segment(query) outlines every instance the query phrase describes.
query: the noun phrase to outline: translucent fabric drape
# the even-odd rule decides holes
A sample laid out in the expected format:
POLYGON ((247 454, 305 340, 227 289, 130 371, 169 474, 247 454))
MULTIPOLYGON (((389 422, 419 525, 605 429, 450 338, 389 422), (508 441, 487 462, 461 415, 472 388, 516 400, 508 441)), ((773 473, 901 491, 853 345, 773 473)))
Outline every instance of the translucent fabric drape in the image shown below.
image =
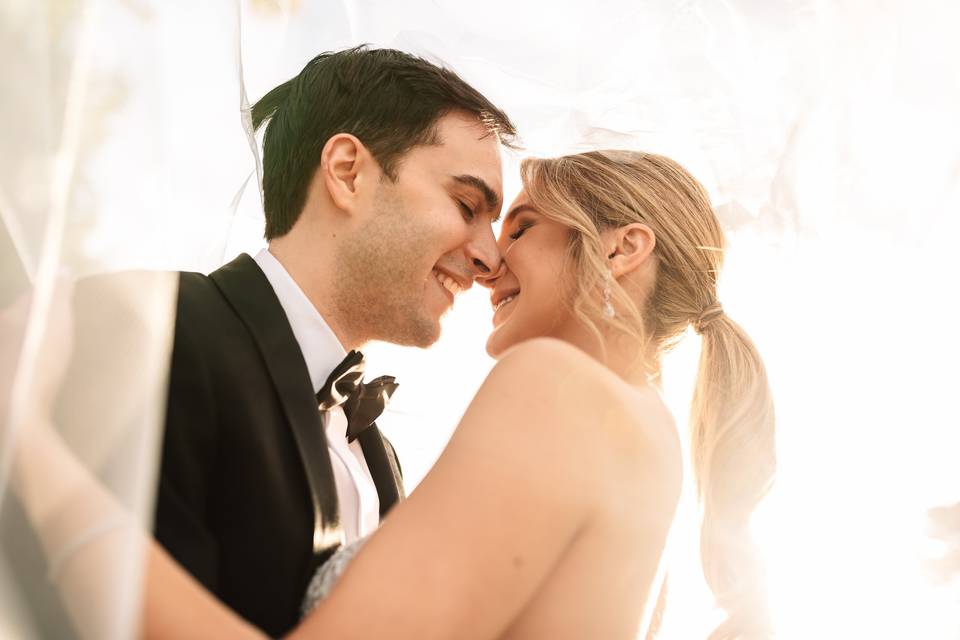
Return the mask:
MULTIPOLYGON (((755 520, 756 533, 767 555, 775 620, 783 638, 952 638, 960 634, 957 585, 935 583, 922 568, 940 549, 924 536, 925 509, 960 499, 957 375, 955 239, 960 229, 960 54, 955 36, 960 10, 951 2, 764 2, 756 0, 547 2, 228 0, 198 3, 145 0, 3 0, 0 4, 0 122, 0 340, 0 636, 126 638, 137 634, 142 547, 133 539, 96 559, 103 568, 78 607, 48 573, 50 561, 37 527, 24 507, 19 448, 36 402, 45 402, 63 445, 148 530, 151 522, 178 270, 210 271, 239 253, 262 247, 258 148, 247 109, 266 90, 295 74, 314 54, 366 42, 410 51, 453 68, 507 111, 519 126, 525 150, 506 159, 507 200, 516 194, 518 158, 602 148, 644 149, 672 156, 691 170, 709 189, 732 242, 721 288, 723 307, 752 334, 767 362, 777 401, 781 468, 777 488, 755 520)), ((377 344, 368 353, 373 376, 387 370, 404 382, 381 425, 397 445, 411 486, 426 472, 473 392, 462 380, 480 381, 491 365, 482 348, 490 310, 478 290, 458 301, 439 344, 423 354, 377 344), (450 383, 417 372, 457 367, 450 383)), ((688 503, 671 542, 671 598, 662 638, 701 637, 717 617, 697 576, 694 510, 688 503)), ((665 392, 682 425, 698 346, 693 336, 668 360, 665 392)))

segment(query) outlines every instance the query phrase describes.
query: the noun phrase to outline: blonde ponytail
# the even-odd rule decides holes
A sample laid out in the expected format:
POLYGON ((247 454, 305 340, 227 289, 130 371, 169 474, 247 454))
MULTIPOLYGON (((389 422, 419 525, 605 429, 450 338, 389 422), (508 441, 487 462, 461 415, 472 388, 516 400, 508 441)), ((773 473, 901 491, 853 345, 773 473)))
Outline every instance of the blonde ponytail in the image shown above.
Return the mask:
POLYGON ((751 340, 738 324, 721 314, 700 325, 702 347, 699 368, 690 417, 692 455, 698 496, 702 507, 700 556, 705 578, 720 607, 727 613, 727 617, 710 636, 710 640, 771 638, 772 634, 768 613, 763 565, 750 533, 750 516, 771 486, 776 466, 773 402, 764 366, 751 340))

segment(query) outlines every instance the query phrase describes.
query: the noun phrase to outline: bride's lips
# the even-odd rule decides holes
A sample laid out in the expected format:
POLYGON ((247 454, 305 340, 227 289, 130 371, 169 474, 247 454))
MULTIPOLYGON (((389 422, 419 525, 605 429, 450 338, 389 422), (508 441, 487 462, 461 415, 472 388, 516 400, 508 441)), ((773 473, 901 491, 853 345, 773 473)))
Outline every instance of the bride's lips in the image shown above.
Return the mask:
POLYGON ((512 307, 520 293, 520 288, 505 290, 501 292, 495 292, 491 297, 491 303, 494 309, 493 322, 496 327, 497 322, 497 318, 503 315, 503 310, 508 307, 512 307))

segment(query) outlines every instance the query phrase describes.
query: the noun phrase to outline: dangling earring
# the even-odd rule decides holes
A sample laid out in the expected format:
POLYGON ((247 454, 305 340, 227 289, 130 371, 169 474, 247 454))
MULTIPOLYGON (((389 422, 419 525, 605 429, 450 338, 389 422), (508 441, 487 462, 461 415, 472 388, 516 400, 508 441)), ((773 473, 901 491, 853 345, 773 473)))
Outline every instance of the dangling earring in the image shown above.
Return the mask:
POLYGON ((603 311, 604 315, 611 319, 615 317, 615 310, 612 304, 611 297, 611 286, 609 276, 603 289, 602 296, 603 294, 603 311))
MULTIPOLYGON (((602 292, 603 300, 603 312, 605 316, 611 319, 615 317, 615 310, 612 304, 611 297, 611 284, 613 280, 612 272, 608 270, 606 274, 604 287, 602 292)), ((616 255, 617 251, 615 251, 608 256, 608 261, 616 255)))

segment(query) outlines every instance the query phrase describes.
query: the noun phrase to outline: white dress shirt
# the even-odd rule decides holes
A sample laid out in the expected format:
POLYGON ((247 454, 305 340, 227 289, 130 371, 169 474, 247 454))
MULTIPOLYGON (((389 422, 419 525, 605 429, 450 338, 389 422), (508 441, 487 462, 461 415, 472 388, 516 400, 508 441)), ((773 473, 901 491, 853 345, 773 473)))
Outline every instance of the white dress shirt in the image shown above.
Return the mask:
MULTIPOLYGON (((315 393, 321 389, 329 375, 346 356, 346 352, 333 332, 299 286, 276 258, 267 249, 263 249, 253 258, 269 281, 280 302, 304 357, 315 393)), ((347 421, 341 406, 325 414, 325 428, 339 503, 341 523, 347 544, 372 532, 379 524, 379 497, 359 442, 348 443, 346 435, 347 421)))

